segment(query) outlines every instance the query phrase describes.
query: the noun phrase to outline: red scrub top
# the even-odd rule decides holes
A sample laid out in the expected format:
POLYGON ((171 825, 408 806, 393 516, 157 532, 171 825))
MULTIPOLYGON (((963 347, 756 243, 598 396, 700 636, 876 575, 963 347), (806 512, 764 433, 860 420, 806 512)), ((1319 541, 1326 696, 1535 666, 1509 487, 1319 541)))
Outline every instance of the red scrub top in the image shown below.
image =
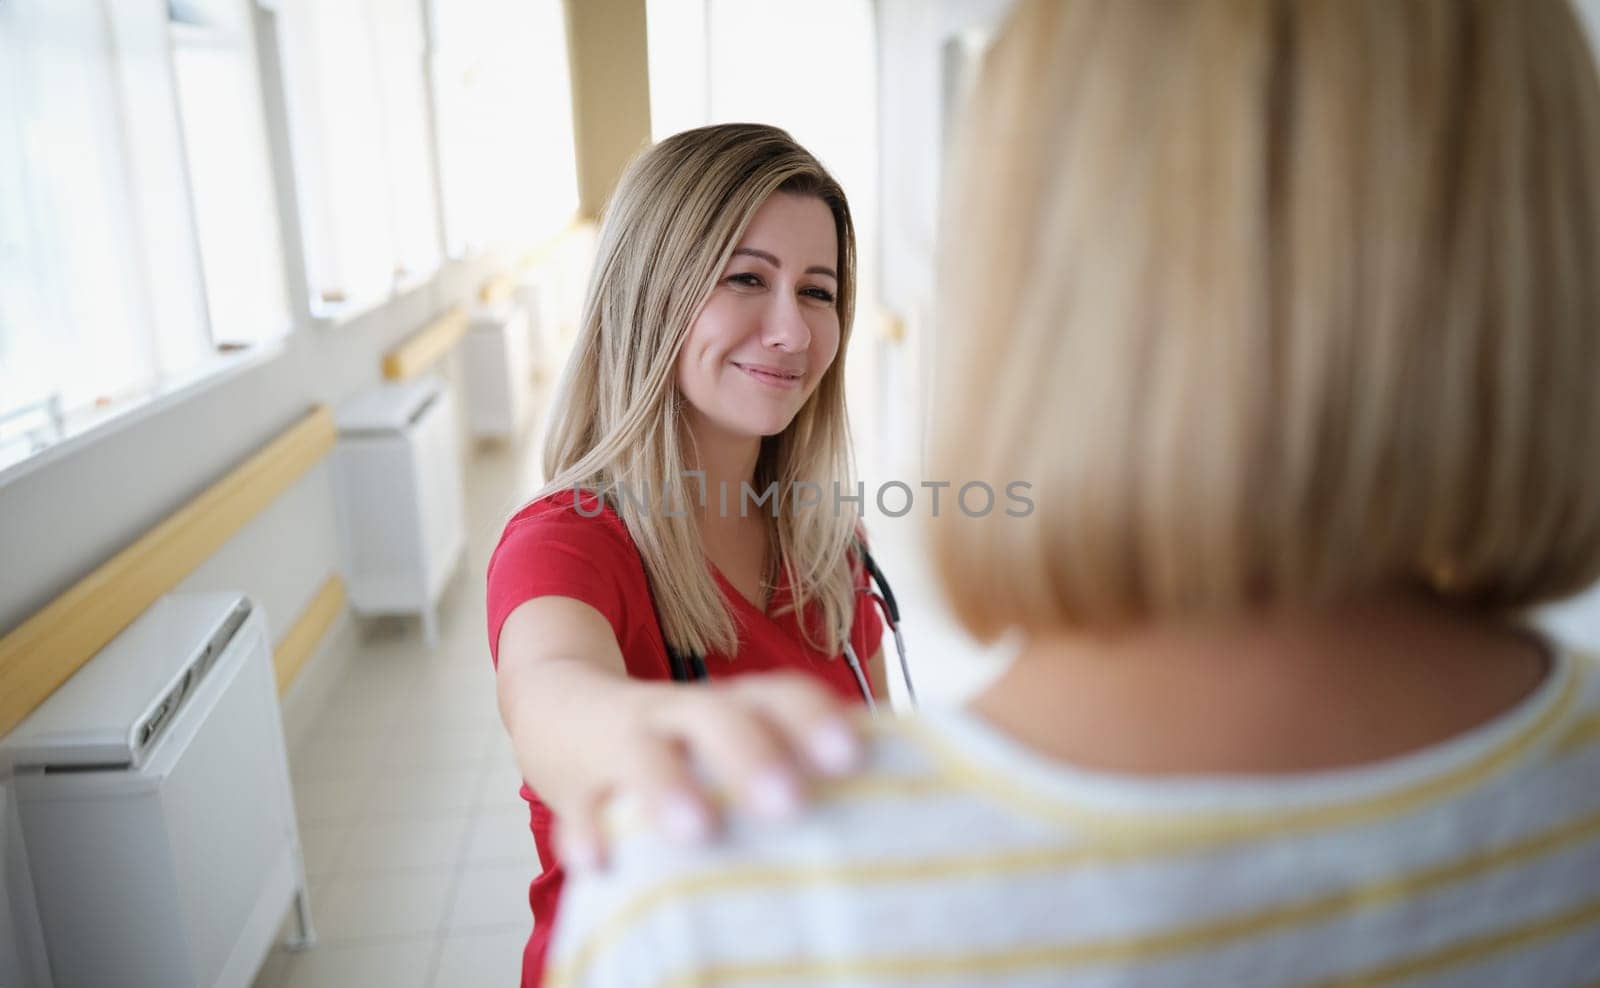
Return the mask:
MULTIPOLYGON (((488 634, 492 658, 498 663, 498 640, 505 618, 524 601, 547 594, 573 598, 591 605, 612 624, 629 677, 646 680, 671 680, 670 667, 641 558, 622 519, 596 495, 565 492, 550 495, 525 507, 508 522, 489 563, 487 579, 488 634)), ((706 672, 714 678, 780 670, 801 671, 814 676, 846 702, 863 702, 854 675, 841 656, 829 657, 806 646, 794 611, 774 617, 757 609, 713 568, 713 573, 733 609, 739 634, 737 656, 705 655, 706 672)), ((564 876, 551 843, 552 813, 525 783, 519 792, 530 806, 530 826, 544 870, 532 883, 528 894, 535 924, 524 954, 522 988, 538 988, 564 876)), ((879 651, 883 629, 876 607, 859 594, 849 639, 864 663, 879 651)), ((775 612, 789 601, 789 587, 781 579, 768 605, 775 612)), ((858 572, 857 586, 866 589, 866 577, 858 572)))

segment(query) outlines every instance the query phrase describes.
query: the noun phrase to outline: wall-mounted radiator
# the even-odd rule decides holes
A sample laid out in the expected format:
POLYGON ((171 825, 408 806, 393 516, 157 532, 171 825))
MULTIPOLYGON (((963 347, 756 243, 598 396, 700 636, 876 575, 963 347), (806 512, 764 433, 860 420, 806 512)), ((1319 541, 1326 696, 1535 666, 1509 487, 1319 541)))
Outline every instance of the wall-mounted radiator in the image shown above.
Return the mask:
POLYGON ((49 970, 32 976, 57 988, 84 986, 247 986, 254 978, 291 903, 298 901, 301 941, 309 944, 311 934, 301 854, 266 621, 248 599, 235 593, 173 594, 159 600, 45 701, 0 744, 0 758, 11 776, 21 850, 25 854, 49 970))
POLYGON ((461 467, 452 394, 440 378, 430 375, 407 381, 376 386, 341 405, 335 417, 340 434, 333 457, 343 562, 352 607, 363 615, 419 614, 429 645, 437 641, 436 605, 441 592, 465 547, 465 530, 461 467))
POLYGON ((503 303, 491 309, 484 309, 474 314, 462 346, 465 396, 469 429, 474 437, 508 439, 519 433, 527 422, 532 408, 529 312, 519 304, 503 303))

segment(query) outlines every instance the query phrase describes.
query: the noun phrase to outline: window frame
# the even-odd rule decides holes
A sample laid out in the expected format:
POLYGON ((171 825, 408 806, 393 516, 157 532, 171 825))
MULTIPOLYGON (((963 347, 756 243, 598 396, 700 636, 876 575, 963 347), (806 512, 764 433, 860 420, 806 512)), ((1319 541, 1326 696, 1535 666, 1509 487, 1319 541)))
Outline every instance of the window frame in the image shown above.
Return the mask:
MULTIPOLYGON (((127 145, 136 124, 127 94, 114 90, 105 104, 115 123, 117 151, 105 178, 130 190, 126 208, 138 245, 123 257, 122 269, 149 292, 156 279, 158 261, 144 256, 144 230, 157 220, 177 225, 170 235, 183 243, 167 246, 184 254, 192 265, 178 294, 164 303, 149 297, 141 298, 145 322, 140 350, 150 366, 138 379, 92 398, 65 404, 62 387, 0 411, 0 488, 152 416, 183 403, 281 355, 304 320, 287 263, 291 253, 290 234, 283 221, 285 193, 279 167, 278 133, 267 100, 259 109, 264 146, 271 160, 265 169, 278 242, 269 248, 283 272, 286 308, 277 330, 247 344, 226 342, 226 331, 212 324, 191 169, 178 87, 173 12, 169 7, 159 15, 161 64, 145 67, 164 75, 163 138, 172 142, 160 152, 172 159, 183 215, 146 216, 152 203, 136 189, 139 169, 150 170, 127 145), (198 311, 198 338, 186 346, 191 356, 175 363, 167 359, 173 343, 164 337, 171 329, 157 324, 175 301, 198 311), (34 410, 57 435, 19 453, 32 429, 6 427, 10 421, 28 416, 34 410)), ((94 0, 106 23, 103 41, 97 44, 99 61, 114 84, 120 83, 128 30, 156 32, 158 22, 118 21, 128 11, 112 9, 113 0, 94 0)), ((268 81, 257 10, 271 12, 270 0, 233 0, 243 6, 250 25, 250 69, 261 96, 268 81)))

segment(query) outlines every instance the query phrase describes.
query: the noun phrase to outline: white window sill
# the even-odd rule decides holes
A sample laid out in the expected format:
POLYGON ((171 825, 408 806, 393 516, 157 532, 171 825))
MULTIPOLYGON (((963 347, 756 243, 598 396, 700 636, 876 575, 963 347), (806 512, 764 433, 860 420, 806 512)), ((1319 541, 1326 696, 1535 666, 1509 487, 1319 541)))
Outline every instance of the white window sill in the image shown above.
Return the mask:
POLYGON ((320 329, 335 329, 349 324, 363 317, 429 285, 449 261, 444 259, 428 271, 408 274, 396 278, 387 294, 376 294, 347 301, 331 302, 314 299, 311 304, 311 317, 313 325, 320 329))
POLYGON ((285 350, 285 339, 281 338, 231 353, 221 354, 186 373, 157 383, 145 391, 109 405, 70 416, 65 435, 38 450, 0 466, 0 489, 76 451, 99 442, 144 419, 189 400, 253 368, 269 362, 285 350))
POLYGON ((341 327, 385 306, 395 299, 396 295, 391 291, 390 293, 336 301, 327 301, 315 298, 310 304, 311 323, 319 329, 331 329, 341 327))

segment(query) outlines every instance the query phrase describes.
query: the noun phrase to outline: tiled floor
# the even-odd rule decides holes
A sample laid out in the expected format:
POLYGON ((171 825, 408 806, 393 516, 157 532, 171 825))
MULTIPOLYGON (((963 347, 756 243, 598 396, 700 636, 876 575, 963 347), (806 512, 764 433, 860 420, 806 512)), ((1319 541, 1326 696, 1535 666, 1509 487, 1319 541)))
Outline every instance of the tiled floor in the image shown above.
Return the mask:
MULTIPOLYGON (((539 486, 537 440, 532 429, 522 442, 472 449, 466 465, 468 549, 440 605, 440 642, 428 649, 415 620, 358 621, 359 646, 319 722, 290 755, 319 945, 301 954, 274 948, 256 981, 257 988, 363 987, 450 988, 517 984, 522 946, 530 930, 526 890, 538 867, 514 763, 497 714, 483 622, 483 574, 504 519, 539 486)), ((943 610, 922 563, 916 518, 867 517, 868 530, 907 617, 906 637, 919 694, 925 705, 954 702, 980 685, 997 666, 995 650, 982 650, 963 636, 943 610)), ((902 707, 905 695, 890 651, 892 693, 902 707)))
POLYGON ((359 646, 342 681, 334 688, 323 716, 290 755, 318 945, 303 954, 275 948, 255 981, 257 988, 310 988, 314 986, 418 988, 517 984, 523 945, 530 929, 526 887, 539 868, 515 766, 496 711, 493 678, 484 638, 482 575, 500 526, 511 508, 534 489, 532 438, 519 444, 476 449, 467 464, 468 548, 440 606, 440 644, 427 649, 415 620, 358 621, 359 646))

